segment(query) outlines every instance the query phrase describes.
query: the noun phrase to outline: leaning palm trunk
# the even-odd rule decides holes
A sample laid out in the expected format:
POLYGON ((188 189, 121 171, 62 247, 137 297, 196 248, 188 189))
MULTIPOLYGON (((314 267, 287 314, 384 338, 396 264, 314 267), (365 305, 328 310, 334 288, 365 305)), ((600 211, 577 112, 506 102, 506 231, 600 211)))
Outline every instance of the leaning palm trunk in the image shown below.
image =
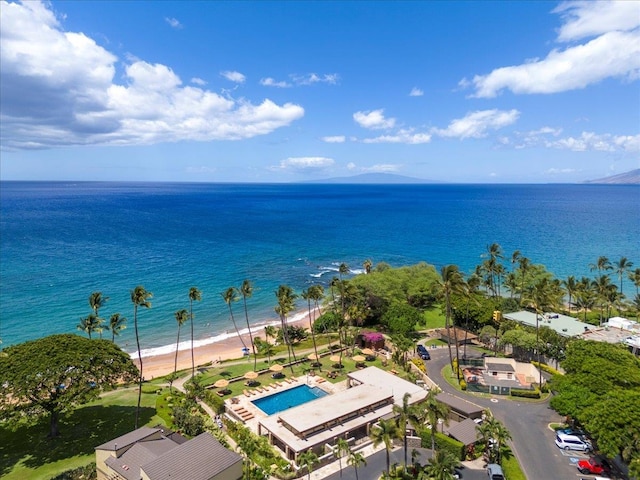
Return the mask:
POLYGON ((140 346, 138 329, 137 316, 137 305, 134 306, 134 324, 136 340, 138 355, 139 364, 138 395, 135 420, 135 425, 134 429, 138 428, 139 417, 141 401, 141 395, 143 376, 143 365, 140 346))

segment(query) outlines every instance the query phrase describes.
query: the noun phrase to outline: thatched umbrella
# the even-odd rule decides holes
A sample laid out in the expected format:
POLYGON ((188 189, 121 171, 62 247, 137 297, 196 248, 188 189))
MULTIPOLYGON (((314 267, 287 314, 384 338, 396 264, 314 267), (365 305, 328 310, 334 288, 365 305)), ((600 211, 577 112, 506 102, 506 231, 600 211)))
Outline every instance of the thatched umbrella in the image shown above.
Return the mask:
POLYGON ((249 371, 244 374, 244 378, 249 379, 247 380, 252 380, 256 379, 259 375, 257 372, 253 371, 249 371))
POLYGON ((340 356, 336 355, 333 355, 329 357, 329 358, 331 362, 340 362, 340 356))
POLYGON ((309 360, 314 361, 318 360, 318 356, 316 354, 312 353, 307 356, 307 357, 309 360))
POLYGON ((361 350, 361 351, 363 355, 372 355, 375 353, 369 348, 365 348, 361 350))
POLYGON ((280 364, 274 364, 269 367, 270 372, 271 371, 274 372, 278 372, 282 371, 284 367, 280 364))
POLYGON ((364 356, 360 355, 355 355, 357 356, 352 357, 352 360, 356 362, 364 362, 366 360, 364 356))
POLYGON ((229 381, 225 379, 219 379, 214 383, 214 387, 219 388, 225 388, 229 385, 229 381))

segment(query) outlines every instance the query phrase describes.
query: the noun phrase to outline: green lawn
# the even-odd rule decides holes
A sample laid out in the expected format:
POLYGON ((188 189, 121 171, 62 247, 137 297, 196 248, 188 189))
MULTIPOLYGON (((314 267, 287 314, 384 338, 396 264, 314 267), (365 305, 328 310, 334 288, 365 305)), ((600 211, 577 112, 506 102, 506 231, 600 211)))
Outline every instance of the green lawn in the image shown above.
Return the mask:
MULTIPOLYGON (((106 393, 101 399, 86 405, 62 417, 60 423, 60 437, 53 439, 47 438, 49 426, 48 418, 29 426, 20 426, 14 431, 0 427, 0 477, 6 480, 41 479, 46 480, 64 471, 87 464, 95 460, 94 447, 133 430, 137 400, 137 388, 129 388, 106 393)), ((143 394, 140 416, 140 425, 155 425, 163 422, 155 413, 156 394, 143 394)))
POLYGON ((426 329, 445 328, 445 317, 440 306, 433 307, 435 308, 427 310, 423 313, 423 322, 426 329))

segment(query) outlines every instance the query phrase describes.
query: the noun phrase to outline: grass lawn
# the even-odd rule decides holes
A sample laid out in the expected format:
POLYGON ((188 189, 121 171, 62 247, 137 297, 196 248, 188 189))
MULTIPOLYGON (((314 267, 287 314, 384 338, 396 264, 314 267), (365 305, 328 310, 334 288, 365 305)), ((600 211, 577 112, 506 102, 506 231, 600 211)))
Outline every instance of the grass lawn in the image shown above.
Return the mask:
MULTIPOLYGON (((14 430, 0 427, 0 476, 5 480, 42 479, 46 480, 64 471, 85 465, 95 460, 94 447, 133 430, 137 400, 137 388, 128 388, 105 393, 102 398, 75 410, 61 417, 59 426, 61 435, 55 439, 48 439, 49 425, 48 417, 30 426, 21 426, 14 430)), ((140 424, 152 426, 163 422, 155 413, 156 394, 143 394, 141 402, 140 424)))
POLYGON ((445 317, 440 306, 433 307, 435 308, 427 310, 423 313, 423 321, 426 326, 425 329, 444 328, 445 326, 445 317))

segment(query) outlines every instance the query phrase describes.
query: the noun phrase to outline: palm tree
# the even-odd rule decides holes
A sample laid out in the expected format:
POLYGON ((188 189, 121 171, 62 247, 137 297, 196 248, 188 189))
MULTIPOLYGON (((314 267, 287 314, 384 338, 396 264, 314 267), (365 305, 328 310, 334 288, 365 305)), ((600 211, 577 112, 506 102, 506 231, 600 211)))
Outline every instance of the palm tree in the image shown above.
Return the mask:
POLYGON ((347 464, 353 466, 356 478, 356 480, 359 480, 358 473, 358 466, 362 465, 366 466, 367 464, 366 460, 363 454, 359 452, 350 452, 349 456, 347 460, 347 464))
POLYGON ((277 291, 275 292, 278 304, 274 309, 279 316, 281 321, 283 339, 287 347, 291 372, 293 375, 293 365, 291 362, 291 357, 293 354, 294 361, 297 361, 294 350, 289 340, 287 318, 288 314, 295 309, 294 301, 297 297, 292 288, 286 285, 280 285, 277 291))
POLYGON ((611 280, 609 276, 605 274, 600 274, 592 283, 593 288, 597 295, 598 299, 600 302, 600 323, 602 324, 604 317, 604 308, 608 301, 609 292, 612 288, 616 288, 615 285, 611 284, 611 280))
POLYGON ((174 316, 178 325, 176 347, 174 365, 174 377, 177 372, 177 364, 179 344, 181 326, 188 321, 189 315, 186 309, 182 309, 175 312, 174 316))
POLYGON ((308 478, 309 480, 313 469, 313 466, 319 462, 318 456, 314 453, 312 449, 309 449, 299 455, 297 459, 300 467, 307 467, 307 472, 308 478))
POLYGON ((571 312, 572 298, 576 293, 578 289, 578 283, 575 276, 569 276, 567 279, 562 281, 562 284, 568 296, 569 306, 569 313, 571 312))
POLYGON ((363 267, 365 271, 365 274, 371 274, 372 262, 370 259, 366 259, 363 263, 363 267))
POLYGON ((193 302, 201 300, 201 291, 195 286, 190 288, 188 296, 189 296, 190 306, 190 318, 191 340, 191 347, 192 369, 192 379, 195 375, 195 371, 194 348, 194 327, 193 302))
POLYGON ((636 295, 640 295, 640 268, 636 268, 633 272, 629 272, 628 277, 634 284, 636 288, 636 295))
MULTIPOLYGON (((450 359, 450 364, 453 369, 453 360, 451 348, 451 335, 450 331, 451 323, 451 296, 454 294, 460 294, 463 292, 464 282, 463 278, 456 265, 448 265, 441 268, 441 278, 439 281, 440 293, 445 301, 445 323, 447 331, 449 357, 450 359)), ((459 372, 456 368, 456 372, 459 382, 459 372)))
POLYGON ((131 300, 134 306, 134 324, 139 364, 139 388, 135 422, 135 429, 138 428, 139 415, 141 399, 141 395, 143 376, 143 366, 140 345, 138 327, 138 307, 150 308, 151 306, 149 299, 153 297, 152 293, 147 291, 143 286, 136 286, 131 292, 131 300))
POLYGON ((314 353, 317 359, 319 358, 318 354, 317 347, 313 325, 315 318, 315 309, 312 317, 312 313, 311 302, 315 285, 310 287, 307 289, 302 291, 301 295, 303 299, 307 300, 308 308, 308 316, 310 332, 311 333, 314 350, 314 353))
MULTIPOLYGON (((536 350, 538 363, 541 362, 540 354, 539 335, 539 320, 541 315, 554 309, 558 304, 562 294, 555 289, 551 281, 546 277, 542 277, 529 287, 523 300, 536 314, 536 350)), ((542 387, 542 369, 538 368, 539 372, 539 386, 542 387)))
MULTIPOLYGON (((346 263, 341 263, 338 270, 339 276, 340 295, 341 311, 339 332, 339 336, 341 345, 346 345, 346 323, 345 292, 345 282, 342 276, 349 273, 350 269, 346 263)), ((343 349, 341 349, 340 354, 341 359, 342 357, 343 349)))
POLYGON ((435 451, 435 434, 437 430, 437 426, 440 420, 443 420, 445 425, 448 425, 449 407, 443 403, 437 400, 437 395, 440 391, 436 388, 431 388, 426 396, 423 404, 425 408, 427 418, 430 425, 432 446, 432 451, 435 451))
MULTIPOLYGON (((267 356, 268 358, 268 362, 270 365, 270 358, 275 352, 275 346, 267 341, 262 342, 262 341, 257 344, 258 352, 260 355, 267 356)), ((254 339, 257 343, 258 339, 258 338, 254 339)))
POLYGON ((454 476, 455 468, 459 466, 460 462, 449 452, 445 450, 437 450, 429 460, 429 465, 425 468, 425 472, 428 474, 430 479, 435 480, 455 480, 454 476))
POLYGON ((277 336, 277 330, 275 326, 271 325, 268 325, 264 327, 265 333, 265 338, 267 342, 269 342, 269 338, 271 338, 275 339, 277 336))
POLYGON ((243 346, 243 350, 247 348, 238 328, 234 317, 231 304, 239 300, 238 291, 237 287, 229 287, 226 291, 222 293, 222 296, 229 309, 230 317, 234 326, 234 328, 243 346))
POLYGON ((350 453, 350 447, 347 441, 343 438, 339 438, 334 446, 333 450, 334 456, 338 457, 339 463, 340 473, 340 477, 342 477, 342 456, 350 453))
POLYGON ((407 467, 407 429, 406 425, 409 418, 410 413, 410 409, 409 400, 411 397, 411 393, 405 393, 403 397, 403 402, 401 406, 393 404, 392 410, 397 416, 397 423, 402 432, 403 436, 404 462, 404 466, 405 472, 407 467))
POLYGON ((101 292, 92 292, 88 298, 89 304, 95 315, 96 319, 96 326, 94 330, 99 332, 101 339, 102 337, 102 331, 105 329, 109 330, 107 326, 103 326, 103 319, 100 318, 99 313, 99 309, 104 306, 107 301, 108 301, 109 297, 104 297, 101 292))
POLYGON ((521 303, 522 301, 522 296, 525 289, 526 278, 527 274, 531 269, 533 265, 530 260, 526 257, 520 256, 519 260, 518 258, 519 269, 521 273, 521 278, 520 295, 519 297, 521 303))
POLYGON ((509 432, 503 424, 489 413, 487 414, 484 422, 476 427, 476 429, 481 436, 485 445, 485 452, 487 455, 489 462, 500 463, 501 450, 503 445, 512 438, 509 432))
POLYGON ((254 371, 256 371, 257 365, 256 351, 251 329, 249 321, 247 305, 247 298, 251 297, 253 293, 253 287, 250 280, 245 279, 242 284, 239 290, 243 298, 244 309, 245 313, 245 317, 251 345, 254 359, 254 371))
POLYGON ((402 438, 397 425, 394 419, 384 420, 385 419, 380 419, 377 425, 372 428, 370 432, 370 437, 373 442, 374 447, 376 447, 382 443, 384 443, 386 451, 386 473, 388 476, 390 469, 390 451, 394 440, 402 438))
POLYGON ((115 342, 115 336, 120 334, 121 330, 127 329, 125 324, 127 320, 125 317, 121 317, 119 313, 115 313, 110 316, 109 328, 112 333, 112 342, 116 343, 115 342))
POLYGON ((88 338, 91 339, 92 337, 92 332, 98 330, 99 326, 99 320, 95 313, 90 313, 86 318, 81 318, 80 322, 77 326, 77 329, 84 332, 88 334, 88 338))
POLYGON ((601 273, 610 270, 614 269, 613 268, 609 259, 605 256, 600 256, 595 264, 590 264, 590 270, 592 271, 597 270, 599 274, 603 274, 601 273))
POLYGON ((574 304, 576 307, 577 311, 582 310, 584 314, 583 319, 586 323, 587 317, 587 312, 595 306, 596 302, 596 298, 595 294, 591 288, 587 289, 581 289, 577 291, 574 304))
POLYGON ((634 263, 630 261, 625 257, 621 257, 619 261, 615 263, 615 270, 618 276, 620 283, 620 293, 623 294, 623 278, 628 271, 630 270, 634 263))

